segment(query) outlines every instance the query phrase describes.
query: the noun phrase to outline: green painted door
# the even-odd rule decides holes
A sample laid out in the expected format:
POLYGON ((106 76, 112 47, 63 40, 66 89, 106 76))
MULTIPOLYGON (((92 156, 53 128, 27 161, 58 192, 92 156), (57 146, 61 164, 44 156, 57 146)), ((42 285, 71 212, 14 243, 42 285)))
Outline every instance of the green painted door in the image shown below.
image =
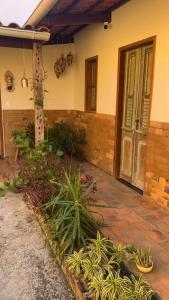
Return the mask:
POLYGON ((146 46, 127 51, 125 57, 125 67, 123 113, 122 131, 121 150, 120 177, 135 186, 142 190, 144 189, 145 158, 146 154, 146 138, 148 127, 150 108, 151 85, 152 77, 152 66, 153 62, 152 58, 153 52, 153 46, 151 45, 146 46))

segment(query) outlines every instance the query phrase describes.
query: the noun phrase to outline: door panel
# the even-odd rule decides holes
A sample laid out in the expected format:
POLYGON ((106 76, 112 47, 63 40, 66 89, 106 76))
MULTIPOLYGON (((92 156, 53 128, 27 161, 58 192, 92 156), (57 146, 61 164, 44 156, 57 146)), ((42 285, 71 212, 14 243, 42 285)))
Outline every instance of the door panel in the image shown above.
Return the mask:
POLYGON ((142 47, 132 50, 126 52, 125 65, 124 94, 123 116, 121 150, 121 154, 120 177, 126 180, 133 185, 143 190, 144 188, 145 159, 146 147, 146 137, 148 126, 149 117, 150 109, 150 103, 152 71, 152 52, 153 48, 152 45, 142 47))
POLYGON ((132 178, 132 164, 133 142, 133 118, 135 101, 137 88, 136 73, 138 72, 137 63, 138 50, 136 49, 134 50, 129 51, 126 53, 125 68, 125 75, 124 104, 123 113, 122 136, 122 145, 121 160, 120 177, 127 180, 129 182, 131 182, 132 178))

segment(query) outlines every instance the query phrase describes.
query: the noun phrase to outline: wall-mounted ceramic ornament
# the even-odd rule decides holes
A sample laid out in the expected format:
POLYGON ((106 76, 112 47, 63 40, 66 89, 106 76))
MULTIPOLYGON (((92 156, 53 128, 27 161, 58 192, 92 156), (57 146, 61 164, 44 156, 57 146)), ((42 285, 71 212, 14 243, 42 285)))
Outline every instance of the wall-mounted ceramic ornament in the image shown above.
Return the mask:
POLYGON ((5 78, 6 86, 7 91, 12 92, 15 90, 14 83, 14 76, 11 71, 7 71, 5 74, 5 78))
POLYGON ((67 58, 66 58, 68 66, 70 66, 73 62, 73 53, 72 55, 71 51, 67 54, 67 58))
POLYGON ((66 65, 66 60, 63 54, 62 54, 60 58, 57 59, 54 65, 54 71, 57 77, 58 78, 59 78, 61 74, 65 71, 66 65))

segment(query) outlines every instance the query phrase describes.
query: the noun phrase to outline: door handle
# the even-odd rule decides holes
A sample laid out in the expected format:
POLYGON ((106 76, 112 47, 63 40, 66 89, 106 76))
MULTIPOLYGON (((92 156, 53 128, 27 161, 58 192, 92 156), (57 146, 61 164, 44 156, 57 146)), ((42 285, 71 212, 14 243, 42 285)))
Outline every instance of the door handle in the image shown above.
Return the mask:
POLYGON ((140 120, 138 119, 135 120, 136 126, 136 130, 140 129, 139 128, 139 126, 140 120))

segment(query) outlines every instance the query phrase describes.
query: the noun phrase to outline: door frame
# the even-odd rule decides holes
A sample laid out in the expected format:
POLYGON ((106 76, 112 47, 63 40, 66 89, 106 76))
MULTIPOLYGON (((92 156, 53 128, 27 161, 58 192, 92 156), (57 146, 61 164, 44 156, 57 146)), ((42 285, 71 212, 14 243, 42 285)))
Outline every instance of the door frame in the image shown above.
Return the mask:
POLYGON ((120 48, 119 47, 118 62, 117 84, 117 93, 116 108, 115 129, 115 143, 114 164, 114 175, 116 179, 119 179, 120 171, 121 148, 121 136, 122 138, 121 130, 123 118, 123 106, 124 98, 123 100, 124 92, 124 86, 125 66, 125 52, 142 46, 146 46, 150 44, 152 44, 153 48, 153 58, 152 79, 151 85, 150 106, 149 119, 148 124, 149 124, 148 128, 150 125, 150 120, 152 101, 153 86, 154 76, 155 56, 156 42, 156 36, 152 36, 143 40, 138 41, 120 48))
POLYGON ((0 90, 0 139, 1 153, 0 158, 4 158, 4 135, 3 120, 3 112, 2 108, 1 93, 1 87, 0 90))

